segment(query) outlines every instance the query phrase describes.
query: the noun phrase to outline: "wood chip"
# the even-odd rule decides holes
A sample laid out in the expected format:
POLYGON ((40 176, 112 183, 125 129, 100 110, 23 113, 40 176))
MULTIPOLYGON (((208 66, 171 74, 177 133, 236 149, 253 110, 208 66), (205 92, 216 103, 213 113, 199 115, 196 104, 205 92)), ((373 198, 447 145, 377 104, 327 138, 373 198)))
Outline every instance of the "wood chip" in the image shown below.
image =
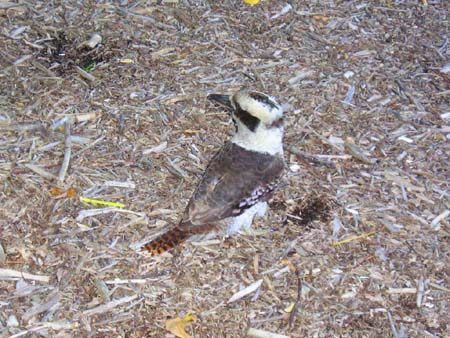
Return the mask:
POLYGON ((263 281, 263 279, 261 279, 251 284, 247 287, 240 291, 234 294, 227 302, 227 303, 231 303, 236 301, 256 291, 261 285, 263 281))
POLYGON ((106 304, 98 306, 94 308, 87 310, 83 311, 83 315, 88 316, 92 316, 92 315, 104 313, 110 311, 116 307, 117 307, 123 304, 128 303, 138 298, 138 295, 134 295, 132 296, 122 297, 122 298, 114 300, 106 304))
POLYGON ((22 272, 10 269, 0 269, 0 279, 15 279, 13 280, 22 279, 39 281, 41 282, 48 283, 50 279, 50 277, 42 275, 36 275, 24 272, 22 272))
POLYGON ((258 338, 290 338, 290 336, 282 335, 278 334, 263 330, 252 328, 250 328, 247 333, 248 338, 249 337, 258 338))
POLYGON ((4 263, 6 259, 6 255, 3 247, 1 241, 0 244, 0 263, 4 263))

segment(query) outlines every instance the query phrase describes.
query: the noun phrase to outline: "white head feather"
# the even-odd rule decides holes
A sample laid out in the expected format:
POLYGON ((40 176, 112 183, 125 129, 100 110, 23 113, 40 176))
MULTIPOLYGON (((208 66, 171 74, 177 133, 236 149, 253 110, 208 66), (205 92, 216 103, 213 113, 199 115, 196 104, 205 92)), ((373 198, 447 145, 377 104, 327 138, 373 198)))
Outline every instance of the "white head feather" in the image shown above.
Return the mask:
POLYGON ((282 142, 284 130, 282 125, 283 111, 281 106, 277 103, 275 99, 265 94, 258 92, 245 90, 241 90, 232 96, 231 103, 234 109, 233 118, 236 123, 237 131, 231 141, 244 148, 249 150, 268 153, 274 155, 283 153, 283 146, 282 142), (252 116, 255 127, 248 123, 248 119, 252 120, 252 116))

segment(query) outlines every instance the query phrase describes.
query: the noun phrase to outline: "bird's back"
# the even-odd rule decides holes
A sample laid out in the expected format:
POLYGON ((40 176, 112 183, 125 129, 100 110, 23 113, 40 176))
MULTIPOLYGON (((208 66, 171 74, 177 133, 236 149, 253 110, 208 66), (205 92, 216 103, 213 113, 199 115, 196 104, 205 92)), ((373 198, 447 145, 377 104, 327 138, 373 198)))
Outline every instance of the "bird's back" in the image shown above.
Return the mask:
POLYGON ((256 203, 270 195, 278 182, 284 168, 284 162, 281 154, 276 156, 247 150, 231 142, 227 142, 210 162, 185 211, 181 223, 191 223, 195 225, 218 221, 233 216, 237 216, 256 203))

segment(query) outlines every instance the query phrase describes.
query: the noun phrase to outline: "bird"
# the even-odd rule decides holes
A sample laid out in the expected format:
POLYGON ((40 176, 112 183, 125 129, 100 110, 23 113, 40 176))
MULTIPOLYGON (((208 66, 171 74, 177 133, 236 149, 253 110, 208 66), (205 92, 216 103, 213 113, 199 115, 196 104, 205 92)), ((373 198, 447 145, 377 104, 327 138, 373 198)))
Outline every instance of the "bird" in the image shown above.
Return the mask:
POLYGON ((230 113, 235 128, 235 132, 231 139, 225 142, 218 152, 212 157, 205 170, 183 213, 179 223, 168 227, 164 232, 140 247, 140 252, 149 252, 153 257, 173 248, 193 236, 200 234, 207 234, 220 228, 221 221, 227 225, 227 236, 239 232, 242 228, 249 229, 255 216, 264 217, 268 207, 267 202, 279 185, 284 171, 283 140, 284 129, 283 124, 284 113, 282 107, 273 97, 258 91, 243 88, 231 95, 223 94, 208 94, 207 99, 212 102, 220 105, 230 113))

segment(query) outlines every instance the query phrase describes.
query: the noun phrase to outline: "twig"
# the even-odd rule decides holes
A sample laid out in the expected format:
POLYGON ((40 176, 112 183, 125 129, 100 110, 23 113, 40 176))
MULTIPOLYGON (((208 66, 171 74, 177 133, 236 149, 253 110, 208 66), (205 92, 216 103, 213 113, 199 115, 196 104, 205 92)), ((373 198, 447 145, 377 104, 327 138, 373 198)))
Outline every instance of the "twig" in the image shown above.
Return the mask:
POLYGON ((244 289, 234 294, 227 302, 227 303, 231 303, 236 301, 242 298, 259 289, 263 281, 263 279, 259 279, 259 280, 253 283, 244 289))
POLYGON ((298 269, 296 269, 295 272, 297 279, 297 297, 289 317, 289 325, 288 323, 289 328, 291 328, 294 322, 295 317, 301 304, 302 283, 302 281, 298 269))
POLYGON ((398 334, 397 329, 395 325, 395 323, 390 312, 388 310, 387 314, 389 322, 391 327, 392 333, 395 338, 398 338, 398 334))
POLYGON ((52 296, 50 300, 43 304, 38 304, 29 309, 24 313, 23 318, 26 321, 37 315, 56 307, 58 305, 60 297, 58 293, 57 293, 52 296))
POLYGON ((40 325, 37 325, 26 330, 22 331, 10 336, 9 338, 17 338, 25 336, 30 334, 31 333, 35 333, 40 331, 44 329, 61 330, 65 330, 74 329, 78 326, 78 322, 71 322, 64 320, 60 321, 54 322, 45 322, 40 325))
POLYGON ((248 338, 249 337, 258 338, 291 338, 288 336, 278 334, 263 330, 258 329, 250 328, 247 333, 248 338))
POLYGON ((389 294, 416 294, 418 290, 414 287, 409 287, 411 288, 389 288, 386 292, 389 294))
POLYGON ((2 245, 0 241, 0 263, 4 263, 6 259, 6 255, 2 245))
POLYGON ((346 150, 356 159, 364 163, 368 164, 372 164, 376 163, 376 160, 370 158, 366 155, 364 153, 357 145, 352 142, 354 141, 349 138, 348 137, 344 144, 346 150))
POLYGON ((32 62, 31 60, 31 64, 39 70, 43 72, 48 75, 48 76, 52 78, 56 78, 60 80, 62 80, 63 79, 59 77, 58 78, 56 74, 41 64, 37 61, 33 60, 32 62))
POLYGON ((105 214, 113 212, 125 213, 134 214, 132 215, 142 216, 146 214, 144 214, 125 209, 123 209, 112 207, 105 207, 107 208, 89 209, 85 209, 80 211, 76 219, 77 222, 80 222, 87 217, 91 217, 93 216, 105 214))
POLYGON ((10 269, 0 269, 0 279, 26 279, 39 281, 43 282, 48 283, 50 279, 48 276, 30 274, 25 272, 22 272, 10 269))
POLYGON ((86 310, 83 313, 83 315, 88 316, 102 313, 107 312, 118 306, 122 304, 127 303, 132 301, 138 297, 138 295, 132 295, 134 296, 129 296, 125 297, 115 300, 103 305, 98 306, 92 309, 86 310))
POLYGON ((446 91, 436 92, 438 93, 434 93, 431 95, 438 96, 444 96, 450 94, 450 90, 444 90, 446 91))
POLYGON ((435 283, 431 282, 429 282, 428 285, 433 288, 438 290, 446 292, 450 294, 450 289, 435 283))
POLYGON ((58 179, 58 185, 62 185, 69 165, 71 154, 71 136, 70 138, 71 130, 70 132, 71 124, 69 119, 68 121, 66 121, 64 126, 65 134, 65 146, 64 159, 59 172, 58 179))
POLYGON ((281 320, 285 321, 288 318, 289 314, 287 313, 282 314, 277 316, 268 317, 268 318, 252 320, 251 323, 252 324, 259 325, 263 323, 267 323, 281 320))
POLYGON ((450 210, 447 209, 432 220, 431 225, 433 229, 437 229, 439 227, 439 223, 450 215, 450 210))
POLYGON ((28 4, 24 3, 21 4, 15 3, 8 1, 1 1, 0 4, 0 9, 5 10, 18 7, 27 7, 28 4))
POLYGON ((103 282, 107 285, 130 284, 131 283, 134 284, 144 284, 148 282, 148 280, 146 279, 124 279, 116 278, 113 280, 107 280, 103 282))
POLYGON ((85 79, 91 82, 93 82, 97 79, 93 75, 87 72, 78 66, 76 66, 75 69, 78 74, 85 79))
POLYGON ((302 159, 305 159, 318 164, 324 164, 325 166, 332 167, 334 166, 334 163, 331 162, 326 160, 323 160, 314 155, 310 154, 308 154, 292 146, 287 150, 291 153, 302 159))
POLYGON ((369 232, 353 237, 348 238, 340 241, 334 242, 330 245, 334 246, 338 246, 341 245, 346 244, 353 241, 365 238, 367 238, 376 234, 376 232, 372 231, 374 232, 369 232))
POLYGON ((25 167, 31 170, 35 173, 51 181, 53 181, 56 177, 51 173, 45 170, 38 166, 31 164, 26 164, 25 167))
POLYGON ((175 27, 164 23, 159 21, 152 17, 135 13, 130 11, 121 11, 124 13, 133 17, 135 17, 151 23, 152 24, 161 29, 167 29, 171 30, 175 29, 175 27))
POLYGON ((419 281, 418 282, 418 290, 416 298, 416 304, 419 309, 422 305, 424 296, 425 289, 425 286, 426 282, 423 277, 420 277, 419 281))

